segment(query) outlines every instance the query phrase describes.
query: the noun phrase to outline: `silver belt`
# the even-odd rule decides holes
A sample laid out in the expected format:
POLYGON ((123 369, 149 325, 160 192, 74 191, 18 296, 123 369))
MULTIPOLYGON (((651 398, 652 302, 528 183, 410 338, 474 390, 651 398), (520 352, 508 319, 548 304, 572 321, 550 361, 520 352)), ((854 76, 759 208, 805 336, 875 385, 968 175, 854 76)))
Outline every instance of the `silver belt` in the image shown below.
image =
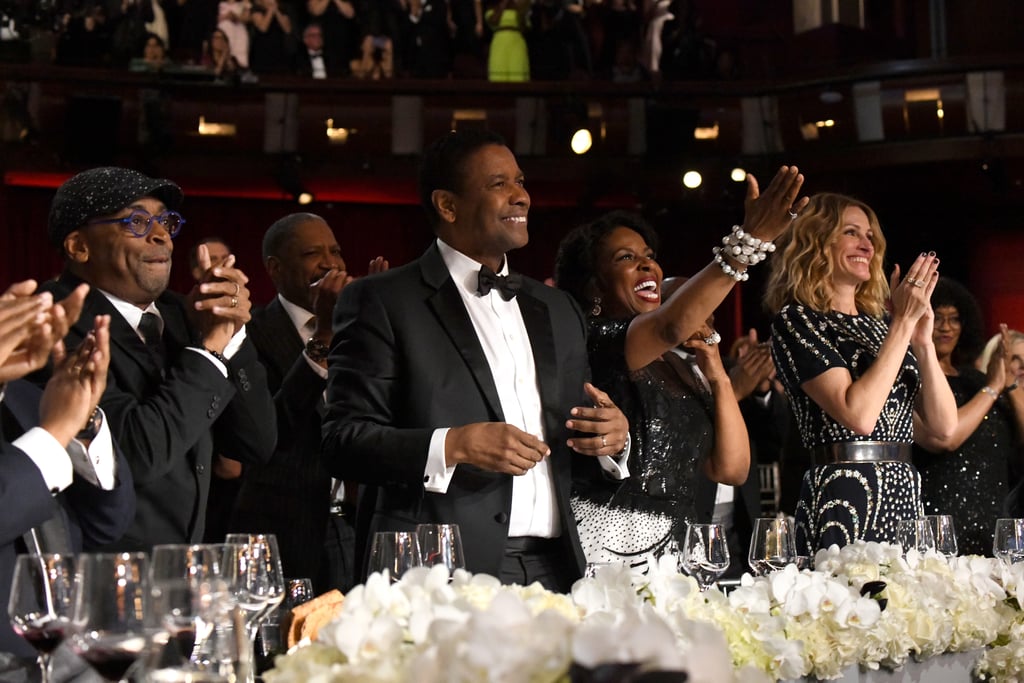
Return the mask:
POLYGON ((907 443, 882 441, 856 441, 830 444, 813 449, 814 461, 816 465, 824 465, 840 463, 883 462, 888 461, 911 463, 911 444, 907 443))

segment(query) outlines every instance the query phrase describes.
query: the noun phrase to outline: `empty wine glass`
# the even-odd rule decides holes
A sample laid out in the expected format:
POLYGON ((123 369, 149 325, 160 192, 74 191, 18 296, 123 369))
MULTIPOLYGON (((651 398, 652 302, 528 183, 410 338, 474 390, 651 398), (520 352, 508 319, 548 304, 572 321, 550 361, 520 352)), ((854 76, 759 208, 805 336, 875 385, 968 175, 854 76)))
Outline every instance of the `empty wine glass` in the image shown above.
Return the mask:
POLYGON ((727 541, 722 524, 687 524, 681 563, 681 567, 696 580, 702 592, 708 590, 715 580, 728 569, 730 560, 727 541))
POLYGON ((388 571, 391 582, 397 582, 406 570, 423 564, 417 536, 415 532, 403 531, 393 531, 389 532, 376 532, 371 547, 369 562, 369 573, 388 571))
POLYGON ((32 645, 37 651, 42 683, 49 683, 51 676, 51 655, 70 633, 74 603, 75 565, 73 557, 56 554, 18 555, 14 568, 8 611, 13 630, 32 645))
POLYGON ((1010 564, 1024 561, 1024 519, 1018 518, 1001 518, 996 520, 993 543, 993 552, 996 557, 1010 564))
POLYGON ((423 565, 427 567, 442 564, 447 567, 450 575, 457 569, 465 567, 465 563, 459 528, 457 524, 419 524, 416 530, 423 565))
POLYGON ((913 549, 922 554, 936 549, 935 540, 930 520, 924 518, 898 520, 897 527, 897 542, 902 546, 904 554, 913 549))
POLYGON ((75 632, 70 641, 72 649, 107 681, 125 681, 130 669, 142 654, 152 633, 148 623, 150 598, 148 558, 144 552, 111 554, 83 554, 79 556, 77 572, 78 589, 76 593, 73 620, 75 632))
POLYGON ((228 545, 237 545, 241 550, 239 556, 239 582, 236 596, 237 604, 246 614, 245 626, 249 639, 249 656, 247 660, 247 679, 251 681, 254 677, 255 663, 255 642, 261 622, 283 601, 285 594, 284 577, 276 537, 272 534, 227 534, 228 545))
POLYGON ((261 674, 273 667, 274 659, 278 654, 284 654, 286 641, 282 632, 282 622, 291 609, 299 605, 312 600, 315 596, 311 579, 307 578, 286 578, 284 599, 277 608, 269 612, 261 621, 255 643, 255 658, 256 674, 261 674))
POLYGON ((954 521, 952 515, 937 514, 926 516, 931 525, 937 551, 947 557, 954 557, 958 555, 958 547, 954 521))
POLYGON ((772 518, 758 518, 755 522, 748 553, 748 563, 755 576, 763 576, 796 561, 797 557, 794 531, 790 519, 780 516, 772 518))

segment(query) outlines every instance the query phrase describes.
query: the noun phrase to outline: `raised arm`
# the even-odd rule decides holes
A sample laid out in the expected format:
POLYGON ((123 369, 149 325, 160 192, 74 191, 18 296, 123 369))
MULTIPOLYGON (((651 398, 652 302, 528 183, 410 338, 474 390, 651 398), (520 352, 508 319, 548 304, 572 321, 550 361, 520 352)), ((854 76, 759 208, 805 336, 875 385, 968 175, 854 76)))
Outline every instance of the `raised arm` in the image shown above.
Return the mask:
MULTIPOLYGON (((627 366, 632 370, 644 367, 670 349, 683 343, 703 324, 726 297, 738 280, 728 274, 718 262, 712 262, 691 278, 657 309, 636 316, 631 323, 627 335, 625 353, 627 366)), ((797 199, 804 179, 795 166, 782 166, 765 191, 761 193, 756 179, 749 174, 745 206, 744 230, 762 241, 774 240, 787 228, 795 214, 806 205, 808 198, 797 199)), ((729 258, 730 268, 736 272, 745 270, 745 266, 729 258)))

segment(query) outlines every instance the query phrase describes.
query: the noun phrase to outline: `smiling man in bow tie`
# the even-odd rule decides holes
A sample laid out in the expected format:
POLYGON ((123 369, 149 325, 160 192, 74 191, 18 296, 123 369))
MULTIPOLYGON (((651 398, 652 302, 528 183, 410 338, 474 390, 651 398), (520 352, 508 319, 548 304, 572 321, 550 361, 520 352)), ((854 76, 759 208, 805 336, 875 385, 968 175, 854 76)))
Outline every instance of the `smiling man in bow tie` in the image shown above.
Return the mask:
POLYGON ((554 590, 567 591, 585 565, 568 500, 573 468, 602 466, 612 477, 625 477, 628 422, 604 392, 590 385, 583 316, 567 294, 510 271, 507 253, 526 245, 530 198, 514 155, 495 133, 471 130, 448 133, 425 152, 420 172, 420 195, 437 238, 418 261, 351 284, 342 291, 334 315, 334 337, 329 357, 328 412, 324 425, 324 459, 333 476, 363 484, 357 523, 364 543, 377 531, 414 529, 417 523, 458 523, 469 571, 497 575, 505 584, 539 582, 554 590))

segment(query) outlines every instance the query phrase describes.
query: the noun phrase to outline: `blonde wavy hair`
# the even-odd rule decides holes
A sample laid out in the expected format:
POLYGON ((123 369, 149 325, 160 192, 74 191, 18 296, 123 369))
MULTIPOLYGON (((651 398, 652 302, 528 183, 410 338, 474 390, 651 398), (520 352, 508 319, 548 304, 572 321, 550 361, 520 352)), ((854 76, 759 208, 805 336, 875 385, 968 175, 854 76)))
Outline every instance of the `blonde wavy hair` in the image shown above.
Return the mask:
POLYGON ((787 304, 798 303, 820 312, 829 312, 834 294, 832 280, 836 265, 830 248, 837 240, 843 227, 843 215, 846 209, 852 207, 861 209, 867 216, 873 235, 874 254, 869 265, 870 279, 857 287, 855 300, 858 311, 880 319, 885 314, 889 293, 889 285, 883 269, 886 242, 876 215, 868 205, 851 197, 834 193, 820 193, 811 197, 809 203, 790 227, 776 242, 777 249, 770 261, 771 269, 764 297, 765 307, 774 314, 787 304))

